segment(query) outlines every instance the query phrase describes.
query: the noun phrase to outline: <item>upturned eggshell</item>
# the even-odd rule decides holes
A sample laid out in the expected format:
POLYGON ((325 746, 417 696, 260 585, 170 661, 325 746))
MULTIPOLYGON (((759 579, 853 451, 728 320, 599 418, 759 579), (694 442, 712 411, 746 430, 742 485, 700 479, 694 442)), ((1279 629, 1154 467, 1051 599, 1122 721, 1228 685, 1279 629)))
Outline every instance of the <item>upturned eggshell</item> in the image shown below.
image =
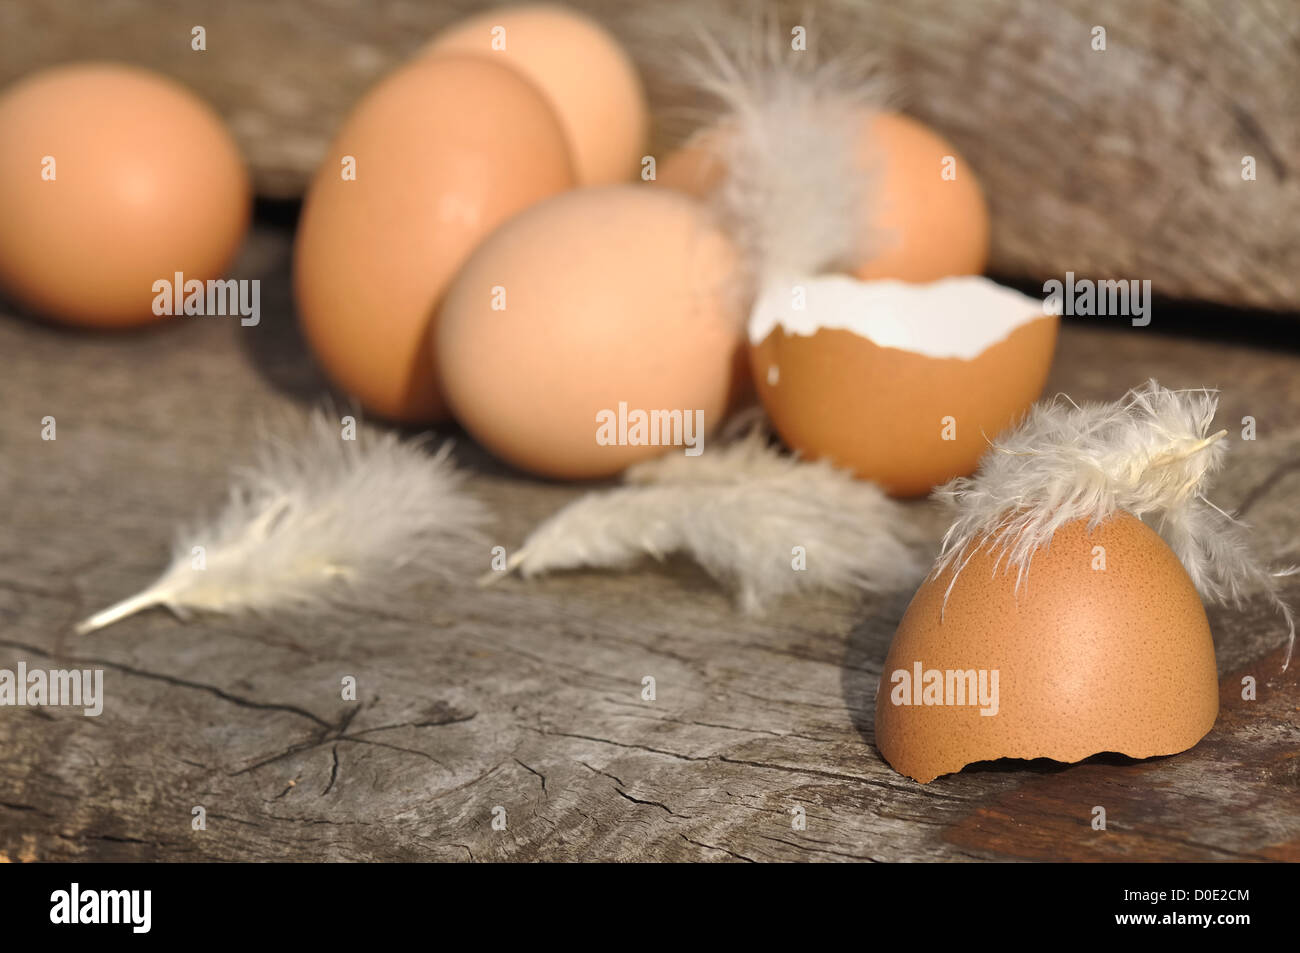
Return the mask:
POLYGON ((240 152, 218 116, 196 96, 172 80, 138 68, 110 63, 88 63, 55 67, 24 78, 0 95, 0 286, 22 304, 61 322, 90 327, 120 327, 156 322, 154 283, 183 275, 183 282, 222 278, 247 230, 251 208, 250 180, 240 152))
MULTIPOLYGON (((988 209, 974 171, 946 140, 918 121, 899 113, 863 113, 854 159, 864 185, 863 232, 866 237, 863 257, 851 271, 863 280, 892 279, 927 283, 950 275, 981 274, 987 262, 990 237, 988 209), (952 178, 944 178, 945 161, 951 156, 952 178)), ((716 189, 726 175, 718 139, 727 135, 725 125, 706 128, 658 164, 656 183, 704 199, 716 189)))
POLYGON ((751 350, 752 375, 761 402, 778 433, 788 445, 810 459, 826 458, 900 497, 920 496, 953 477, 972 473, 991 439, 1012 423, 1040 396, 1051 363, 1060 318, 1043 315, 1022 325, 972 358, 936 357, 896 347, 884 347, 846 328, 823 328, 811 334, 791 334, 779 325, 751 350))
POLYGON ((297 233, 294 261, 294 288, 305 336, 329 377, 374 414, 397 421, 423 423, 445 418, 446 412, 434 372, 431 326, 441 294, 478 242, 508 216, 574 183, 564 132, 542 94, 512 70, 479 56, 447 56, 415 61, 386 78, 361 101, 340 130, 309 189, 297 233), (355 180, 342 177, 346 158, 355 159, 355 180))
POLYGON ((508 65, 533 82, 547 97, 564 127, 575 162, 578 181, 584 185, 609 184, 629 179, 641 160, 648 128, 648 111, 642 84, 632 61, 615 38, 599 24, 579 12, 554 5, 540 4, 489 10, 455 24, 437 36, 426 49, 431 55, 448 52, 481 54, 508 65))
MULTIPOLYGON (((1085 520, 1067 523, 1033 557, 1024 583, 1017 594, 1015 574, 985 545, 963 567, 944 606, 944 594, 952 578, 952 568, 923 582, 900 623, 884 665, 876 700, 875 734, 880 753, 898 772, 924 783, 975 762, 1011 758, 1075 762, 1101 752, 1117 752, 1137 759, 1172 754, 1192 747, 1211 730, 1218 713, 1218 689, 1213 642, 1202 602, 1178 558, 1155 532, 1128 513, 1120 513, 1088 532, 1085 520), (924 671, 998 672, 997 714, 983 715, 979 704, 895 704, 914 696, 899 672, 913 673, 918 662, 924 671)), ((955 692, 945 701, 961 701, 955 692)))
POLYGON ((720 423, 728 397, 741 323, 734 294, 736 251, 696 202, 676 193, 627 185, 574 190, 533 207, 502 226, 474 253, 448 291, 438 323, 438 367, 453 414, 480 443, 506 461, 539 475, 564 478, 592 478, 615 474, 636 461, 665 452, 684 452, 683 446, 598 442, 598 415, 656 411, 701 413, 705 432, 720 423))

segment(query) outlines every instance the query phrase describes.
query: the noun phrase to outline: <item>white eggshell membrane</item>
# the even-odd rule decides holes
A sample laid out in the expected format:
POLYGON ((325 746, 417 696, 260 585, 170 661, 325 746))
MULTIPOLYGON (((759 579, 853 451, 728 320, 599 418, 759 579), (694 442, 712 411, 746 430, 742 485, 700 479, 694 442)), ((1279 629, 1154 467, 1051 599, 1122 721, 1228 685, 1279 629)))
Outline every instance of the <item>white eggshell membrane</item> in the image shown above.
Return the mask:
POLYGON ((980 276, 957 276, 923 284, 891 280, 862 281, 846 275, 827 275, 809 278, 768 280, 752 309, 748 330, 751 344, 758 345, 780 326, 787 334, 809 336, 823 329, 848 330, 882 347, 901 349, 934 358, 973 359, 1023 325, 1045 316, 1043 302, 980 276))

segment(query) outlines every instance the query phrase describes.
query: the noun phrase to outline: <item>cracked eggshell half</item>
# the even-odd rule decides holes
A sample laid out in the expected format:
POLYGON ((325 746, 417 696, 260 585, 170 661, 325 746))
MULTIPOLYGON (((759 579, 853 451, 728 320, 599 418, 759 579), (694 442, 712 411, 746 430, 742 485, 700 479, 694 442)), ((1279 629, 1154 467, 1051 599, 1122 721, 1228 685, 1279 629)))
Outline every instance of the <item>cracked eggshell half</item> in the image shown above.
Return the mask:
POLYGON ((1042 392, 1055 346, 1059 317, 1044 313, 1042 302, 979 277, 953 277, 922 285, 890 280, 864 282, 845 276, 769 281, 756 301, 749 326, 752 371, 759 397, 778 433, 791 448, 812 459, 826 458, 898 496, 919 496, 954 477, 973 472, 990 439, 1018 418, 1042 392))
POLYGON ((876 697, 875 735, 880 754, 900 773, 923 783, 978 761, 1045 758, 1072 763, 1102 752, 1117 752, 1137 759, 1172 754, 1192 747, 1211 730, 1218 714, 1219 694, 1213 643, 1202 601, 1181 562, 1159 535, 1133 516, 1123 512, 1089 530, 1085 519, 1067 523, 1034 555, 1018 592, 1017 573, 986 546, 977 550, 961 570, 944 604, 954 568, 927 579, 916 593, 899 626, 885 662, 876 697), (977 701, 957 692, 971 687, 973 677, 977 701))

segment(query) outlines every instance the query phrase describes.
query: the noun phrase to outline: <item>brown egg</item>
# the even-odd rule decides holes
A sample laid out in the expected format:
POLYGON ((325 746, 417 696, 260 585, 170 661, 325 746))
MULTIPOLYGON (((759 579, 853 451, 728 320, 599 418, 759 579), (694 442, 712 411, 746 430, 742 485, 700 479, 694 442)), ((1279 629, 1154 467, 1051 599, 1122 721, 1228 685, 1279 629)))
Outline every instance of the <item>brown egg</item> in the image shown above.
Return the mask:
POLYGON ((294 268, 295 293, 305 336, 330 378, 374 414, 414 424, 442 419, 447 414, 433 370, 431 323, 443 291, 478 242, 506 218, 538 200, 573 186, 573 174, 562 128, 540 92, 513 71, 479 56, 446 56, 415 61, 386 78, 359 103, 335 139, 308 192, 297 234, 294 268))
MULTIPOLYGON (((989 221, 987 207, 975 174, 951 145, 926 126, 906 116, 892 113, 864 114, 856 152, 857 166, 869 183, 863 225, 870 245, 852 273, 865 280, 890 278, 922 283, 953 275, 980 274, 988 261, 989 221), (950 165, 952 177, 944 178, 945 168, 950 165)), ((726 135, 725 125, 704 130, 658 165, 656 183, 702 198, 708 196, 720 183, 726 171, 719 156, 718 138, 726 135)))
POLYGON ((1060 318, 1042 313, 1042 303, 977 277, 955 278, 925 286, 894 282, 857 282, 846 277, 825 277, 796 285, 806 298, 803 312, 789 310, 788 292, 771 285, 757 304, 751 330, 751 366, 760 399, 782 440, 808 458, 827 458, 901 497, 922 495, 953 477, 973 472, 990 439, 1016 420, 1041 393, 1051 362, 1060 318))
POLYGON ((724 146, 723 137, 729 134, 725 125, 701 128, 683 144, 670 152, 657 163, 653 184, 680 191, 700 200, 706 200, 722 182, 726 169, 721 153, 724 146))
POLYGON ((459 22, 437 36, 427 49, 431 53, 473 53, 488 56, 514 69, 534 83, 547 97, 564 127, 574 159, 578 181, 584 185, 609 184, 629 179, 641 160, 648 127, 647 107, 640 79, 627 53, 599 23, 576 11, 547 3, 489 10, 459 22))
POLYGON ((448 291, 438 323, 437 366, 455 416, 478 441, 506 461, 539 475, 588 479, 617 473, 635 461, 666 452, 687 452, 721 421, 728 396, 741 322, 733 294, 736 251, 696 202, 672 192, 629 185, 574 190, 528 210, 501 227, 476 251, 448 291))
POLYGON ((188 90, 168 78, 133 67, 106 62, 55 67, 29 76, 0 94, 0 285, 22 304, 62 322, 91 327, 118 327, 156 322, 154 283, 183 275, 182 283, 220 278, 231 262, 246 231, 251 209, 250 179, 238 149, 217 114, 188 90))
POLYGON ((1213 642, 1200 598, 1178 558, 1155 532, 1125 512, 1087 532, 1086 520, 1066 524, 1033 557, 1023 587, 1016 593, 1016 571, 1007 571, 986 548, 976 553, 961 571, 944 607, 944 594, 952 578, 952 568, 922 584, 902 619, 885 662, 876 700, 875 731, 879 751, 897 771, 923 783, 977 761, 1046 758, 1071 763, 1105 751, 1140 758, 1172 754, 1194 746, 1213 726, 1219 706, 1213 642))
POLYGON ((874 117, 859 143, 859 159, 867 173, 879 175, 871 224, 876 244, 869 257, 853 273, 863 280, 894 278, 914 282, 925 282, 951 275, 980 274, 987 263, 990 229, 987 207, 973 170, 948 142, 924 125, 904 115, 884 113, 874 117), (952 179, 942 177, 946 160, 951 160, 952 179))

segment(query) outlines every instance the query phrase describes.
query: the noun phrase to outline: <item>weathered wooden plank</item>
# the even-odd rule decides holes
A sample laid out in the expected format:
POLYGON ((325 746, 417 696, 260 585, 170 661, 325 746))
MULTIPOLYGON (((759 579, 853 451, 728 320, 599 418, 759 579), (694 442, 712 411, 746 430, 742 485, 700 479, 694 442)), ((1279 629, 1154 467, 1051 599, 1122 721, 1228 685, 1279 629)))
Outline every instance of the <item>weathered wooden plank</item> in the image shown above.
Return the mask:
MULTIPOLYGON (((260 418, 311 404, 324 387, 293 332, 287 285, 288 234, 260 228, 236 271, 264 279, 262 325, 205 317, 125 336, 80 334, 5 315, 0 321, 0 666, 103 667, 108 700, 99 719, 54 709, 0 708, 0 855, 10 859, 529 859, 872 860, 1295 858, 1299 838, 1297 678, 1278 673, 1279 622, 1262 604, 1211 613, 1224 683, 1224 711, 1212 736, 1188 754, 1140 763, 1105 756, 1071 768, 1043 762, 984 765, 921 787, 889 770, 872 746, 873 697, 881 663, 906 600, 802 600, 749 620, 686 564, 618 576, 579 572, 529 584, 511 579, 486 590, 419 585, 380 616, 343 612, 314 624, 203 619, 186 624, 152 611, 85 640, 70 634, 74 620, 150 580, 166 556, 174 524, 221 503, 228 466, 245 458, 260 418), (1237 685, 1242 672, 1259 678, 1259 701, 1241 702, 1237 685), (1094 833, 1088 823, 1095 803, 1107 807, 1111 829, 1094 833), (358 678, 358 702, 341 701, 340 679, 358 678), (40 440, 40 419, 57 417, 58 440, 40 440), (208 831, 190 830, 193 806, 207 808, 208 831), (642 676, 657 678, 657 700, 641 701, 642 676), (493 807, 506 808, 507 831, 491 829, 493 807), (794 807, 806 810, 807 830, 791 830, 794 807)), ((1300 484, 1300 356, 1295 351, 1168 336, 1180 315, 1166 308, 1146 330, 1101 322, 1067 324, 1049 389, 1104 400, 1152 375, 1171 386, 1222 385, 1224 426, 1255 415, 1260 439, 1235 442, 1215 500, 1245 507, 1263 545, 1281 561, 1296 561, 1300 484)), ((580 492, 579 487, 533 481, 493 462, 461 435, 458 455, 498 517, 491 540, 512 548, 535 522, 580 492)), ((927 503, 916 503, 917 519, 941 524, 927 503)))

